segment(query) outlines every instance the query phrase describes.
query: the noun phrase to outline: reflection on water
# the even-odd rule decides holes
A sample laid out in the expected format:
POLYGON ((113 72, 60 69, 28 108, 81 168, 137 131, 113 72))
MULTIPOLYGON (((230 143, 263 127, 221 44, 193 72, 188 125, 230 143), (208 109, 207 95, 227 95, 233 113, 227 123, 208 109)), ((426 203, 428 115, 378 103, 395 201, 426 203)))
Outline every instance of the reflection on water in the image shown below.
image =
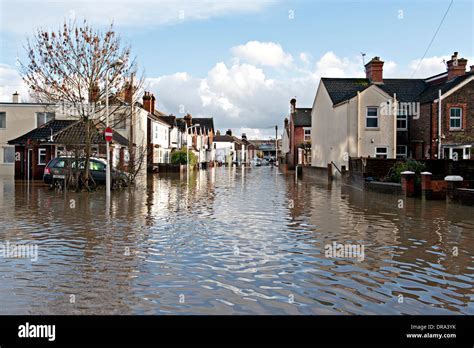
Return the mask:
POLYGON ((408 199, 400 209, 398 197, 365 192, 333 185, 297 182, 269 167, 251 168, 218 168, 193 174, 189 186, 178 175, 154 176, 132 190, 113 193, 109 216, 105 211, 105 195, 103 191, 90 194, 61 193, 50 191, 42 185, 28 185, 5 178, 0 178, 0 243, 34 243, 38 245, 39 257, 35 263, 25 259, 0 258, 0 314, 7 314, 359 314, 474 314, 474 208, 408 199), (333 242, 365 245, 364 261, 347 258, 326 258, 324 246, 333 242))

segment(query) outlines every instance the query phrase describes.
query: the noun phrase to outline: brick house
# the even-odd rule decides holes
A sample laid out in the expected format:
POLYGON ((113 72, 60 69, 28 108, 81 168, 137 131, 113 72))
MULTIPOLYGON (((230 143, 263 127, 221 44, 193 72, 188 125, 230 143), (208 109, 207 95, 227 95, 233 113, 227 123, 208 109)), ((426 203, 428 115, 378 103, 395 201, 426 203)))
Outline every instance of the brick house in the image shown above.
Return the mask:
POLYGON ((296 99, 293 98, 290 102, 290 115, 289 120, 285 119, 285 129, 288 133, 289 147, 289 151, 286 156, 286 162, 289 169, 293 169, 298 164, 305 164, 309 161, 303 156, 303 152, 300 146, 304 144, 311 144, 311 108, 296 108, 296 99))
POLYGON ((441 158, 454 159, 469 159, 473 156, 472 152, 474 143, 474 65, 470 66, 470 71, 466 71, 467 60, 459 57, 456 51, 447 63, 447 71, 425 80, 427 87, 419 96, 420 108, 420 118, 412 120, 412 131, 411 138, 414 158, 438 158, 438 152, 441 158), (438 105, 441 94, 441 107, 438 105), (441 110, 441 117, 438 116, 441 110))

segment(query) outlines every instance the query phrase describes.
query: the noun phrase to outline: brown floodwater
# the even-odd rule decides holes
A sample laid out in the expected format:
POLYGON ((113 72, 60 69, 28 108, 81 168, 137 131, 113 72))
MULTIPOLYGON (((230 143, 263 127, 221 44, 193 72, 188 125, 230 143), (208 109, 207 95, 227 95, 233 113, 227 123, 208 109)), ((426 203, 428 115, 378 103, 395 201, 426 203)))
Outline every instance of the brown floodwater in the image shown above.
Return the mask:
POLYGON ((447 204, 443 201, 423 201, 363 191, 334 184, 299 182, 271 167, 250 168, 217 168, 192 174, 189 183, 178 175, 155 175, 132 189, 113 192, 110 209, 107 213, 104 191, 77 194, 52 191, 40 183, 28 184, 3 177, 0 182, 0 314, 474 314, 474 208, 447 204), (8 245, 37 246, 37 260, 1 252, 8 245), (363 254, 327 255, 327 246, 340 244, 363 247, 363 254))

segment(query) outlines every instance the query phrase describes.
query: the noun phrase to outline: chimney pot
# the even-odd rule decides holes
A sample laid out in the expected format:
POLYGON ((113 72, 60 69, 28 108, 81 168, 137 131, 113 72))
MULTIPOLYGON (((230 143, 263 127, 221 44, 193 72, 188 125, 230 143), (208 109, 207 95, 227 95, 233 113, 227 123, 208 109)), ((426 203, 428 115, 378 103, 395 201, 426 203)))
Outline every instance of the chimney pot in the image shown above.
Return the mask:
POLYGON ((233 130, 229 129, 226 131, 226 135, 232 136, 232 131, 233 130))

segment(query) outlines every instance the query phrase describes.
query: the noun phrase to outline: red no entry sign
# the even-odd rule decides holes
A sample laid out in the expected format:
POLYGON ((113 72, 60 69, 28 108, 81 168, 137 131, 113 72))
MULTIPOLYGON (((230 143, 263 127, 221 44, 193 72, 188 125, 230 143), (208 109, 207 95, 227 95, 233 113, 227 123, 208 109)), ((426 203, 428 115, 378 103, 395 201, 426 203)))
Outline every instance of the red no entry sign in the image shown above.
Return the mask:
POLYGON ((107 127, 105 130, 105 138, 106 142, 111 142, 112 140, 113 135, 113 131, 111 127, 107 127))

